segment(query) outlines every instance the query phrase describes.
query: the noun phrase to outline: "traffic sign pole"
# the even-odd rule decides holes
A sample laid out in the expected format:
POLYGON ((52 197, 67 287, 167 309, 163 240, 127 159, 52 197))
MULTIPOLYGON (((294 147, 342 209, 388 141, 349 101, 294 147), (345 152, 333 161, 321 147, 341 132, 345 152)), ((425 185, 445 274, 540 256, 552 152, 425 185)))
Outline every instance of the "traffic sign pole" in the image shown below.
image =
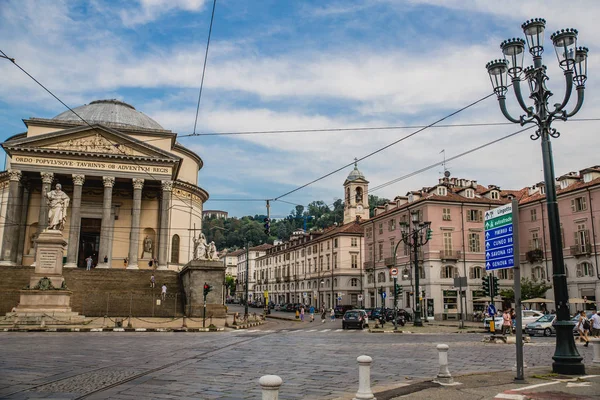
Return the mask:
POLYGON ((394 276, 393 280, 394 288, 394 330, 397 330, 397 294, 398 296, 397 289, 397 276, 394 276))
POLYGON ((518 225, 519 221, 518 206, 518 201, 515 199, 512 200, 512 207, 515 211, 513 214, 513 219, 514 259, 514 291, 515 297, 516 319, 516 375, 515 380, 520 381, 524 381, 523 347, 522 332, 522 312, 521 293, 520 270, 520 261, 518 245, 519 245, 519 238, 518 225))

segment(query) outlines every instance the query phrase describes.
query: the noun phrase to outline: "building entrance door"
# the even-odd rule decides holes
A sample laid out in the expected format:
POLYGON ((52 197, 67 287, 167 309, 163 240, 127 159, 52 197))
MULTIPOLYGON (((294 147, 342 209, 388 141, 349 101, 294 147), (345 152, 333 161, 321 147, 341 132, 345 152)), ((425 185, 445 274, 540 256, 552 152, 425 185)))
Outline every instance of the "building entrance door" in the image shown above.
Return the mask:
POLYGON ((87 218, 82 218, 81 221, 80 238, 78 258, 77 263, 78 267, 85 268, 86 264, 85 260, 88 256, 92 256, 94 267, 98 262, 98 256, 100 239, 101 225, 101 219, 87 218))

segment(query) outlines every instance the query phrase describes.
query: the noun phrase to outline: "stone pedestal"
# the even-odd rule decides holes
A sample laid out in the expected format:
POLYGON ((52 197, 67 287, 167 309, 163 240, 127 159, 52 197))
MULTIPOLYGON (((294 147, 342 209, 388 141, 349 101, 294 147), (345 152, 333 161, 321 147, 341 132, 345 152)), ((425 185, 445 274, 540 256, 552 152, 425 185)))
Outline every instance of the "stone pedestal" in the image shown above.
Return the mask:
POLYGON ((226 318, 226 309, 223 303, 223 284, 225 277, 225 267, 221 261, 205 260, 192 260, 181 270, 180 275, 183 286, 183 291, 186 297, 185 310, 189 317, 202 317, 204 304, 203 299, 203 288, 205 283, 209 284, 212 288, 206 299, 206 317, 221 318, 226 318))
POLYGON ((60 230, 44 230, 36 240, 36 263, 35 270, 30 279, 29 288, 20 291, 20 302, 16 309, 17 315, 48 313, 67 313, 71 314, 70 299, 72 292, 67 289, 62 272, 63 252, 67 244, 60 230))

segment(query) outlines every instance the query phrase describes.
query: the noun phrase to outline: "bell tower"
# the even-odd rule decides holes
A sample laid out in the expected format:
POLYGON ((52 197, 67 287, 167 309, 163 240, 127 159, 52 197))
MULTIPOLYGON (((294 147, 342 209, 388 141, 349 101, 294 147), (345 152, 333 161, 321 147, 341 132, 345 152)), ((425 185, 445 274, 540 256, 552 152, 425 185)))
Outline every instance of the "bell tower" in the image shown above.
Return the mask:
POLYGON ((363 220, 369 219, 368 186, 368 182, 362 173, 357 169, 357 160, 355 157, 354 169, 350 173, 344 183, 344 191, 345 195, 344 200, 344 224, 355 221, 358 215, 363 220))

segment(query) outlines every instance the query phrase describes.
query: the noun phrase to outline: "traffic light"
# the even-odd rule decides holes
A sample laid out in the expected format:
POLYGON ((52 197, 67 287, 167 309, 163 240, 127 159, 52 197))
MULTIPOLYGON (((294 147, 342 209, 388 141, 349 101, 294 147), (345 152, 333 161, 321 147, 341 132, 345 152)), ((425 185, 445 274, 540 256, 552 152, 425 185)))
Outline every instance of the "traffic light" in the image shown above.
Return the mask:
POLYGON ((396 294, 398 295, 402 295, 403 291, 403 287, 399 284, 396 284, 395 286, 396 294))
POLYGON ((490 295, 490 293, 489 276, 484 276, 482 279, 482 283, 484 294, 486 297, 490 295))
POLYGON ((212 291, 212 286, 208 284, 205 282, 203 289, 203 293, 205 298, 208 294, 208 293, 212 291))
POLYGON ((264 232, 268 235, 270 235, 270 222, 271 222, 270 218, 266 217, 268 218, 264 218, 264 232))
POLYGON ((383 287, 381 287, 377 289, 378 291, 378 293, 380 296, 383 292, 383 287))
POLYGON ((429 228, 428 227, 426 236, 427 240, 431 240, 432 238, 432 232, 433 232, 431 228, 429 228))
POLYGON ((493 292, 494 296, 498 295, 499 293, 499 288, 498 277, 493 276, 493 292))

